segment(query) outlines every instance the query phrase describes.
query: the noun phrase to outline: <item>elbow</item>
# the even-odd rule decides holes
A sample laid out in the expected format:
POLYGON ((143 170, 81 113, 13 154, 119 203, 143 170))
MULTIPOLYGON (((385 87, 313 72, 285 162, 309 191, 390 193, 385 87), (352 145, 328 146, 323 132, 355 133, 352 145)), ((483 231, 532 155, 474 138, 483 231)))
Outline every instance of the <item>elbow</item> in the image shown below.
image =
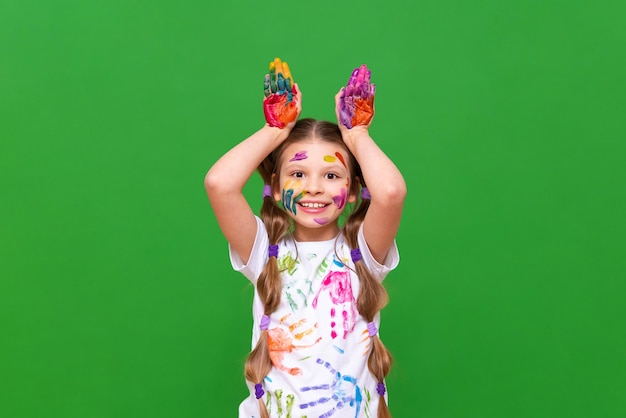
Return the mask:
POLYGON ((209 198, 213 195, 216 195, 222 192, 224 187, 224 183, 218 174, 213 171, 214 170, 209 170, 205 176, 204 181, 204 185, 209 198))
POLYGON ((393 207, 402 206, 406 197, 407 191, 406 184, 403 179, 400 181, 388 184, 381 192, 379 196, 380 201, 386 206, 393 207))

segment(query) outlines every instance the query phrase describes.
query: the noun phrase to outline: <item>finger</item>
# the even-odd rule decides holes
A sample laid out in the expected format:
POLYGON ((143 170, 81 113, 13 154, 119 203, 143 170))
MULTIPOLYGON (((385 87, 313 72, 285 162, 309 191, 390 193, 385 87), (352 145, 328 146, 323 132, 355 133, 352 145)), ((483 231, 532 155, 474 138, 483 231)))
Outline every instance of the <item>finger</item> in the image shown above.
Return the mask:
POLYGON ((281 58, 275 58, 274 62, 275 68, 277 74, 282 74, 283 72, 283 65, 280 59, 281 58))
POLYGON ((351 74, 347 85, 350 86, 354 86, 356 83, 356 79, 359 73, 359 68, 355 68, 351 74))
POLYGON ((335 96, 335 106, 337 111, 345 107, 345 89, 343 86, 337 93, 335 96))
POLYGON ((362 85, 367 71, 367 68, 365 64, 362 64, 359 68, 355 70, 356 72, 356 84, 358 85, 362 85))
POLYGON ((298 110, 298 116, 301 112, 302 107, 301 102, 302 99, 300 91, 297 84, 293 84, 293 99, 295 103, 298 110))
POLYGON ((351 82, 350 82, 345 86, 344 91, 344 97, 348 96, 352 96, 354 93, 355 88, 354 79, 353 81, 351 77, 351 82))
POLYGON ((342 88, 334 95, 335 108, 338 108, 342 99, 343 88, 342 88))
POLYGON ((359 68, 355 68, 352 73, 346 86, 346 95, 350 95, 354 94, 355 88, 356 88, 357 78, 359 72, 359 68))
POLYGON ((363 95, 364 97, 368 97, 371 93, 370 94, 371 86, 371 71, 368 69, 366 69, 365 72, 363 84, 363 95))
POLYGON ((366 84, 370 81, 367 80, 368 70, 365 64, 363 64, 359 67, 356 79, 355 92, 355 96, 366 97, 370 87, 366 84))
POLYGON ((282 63, 283 74, 284 78, 290 82, 290 85, 293 85, 293 78, 291 74, 290 69, 286 61, 282 63))
POLYGON ((276 72, 272 72, 268 75, 270 75, 270 93, 273 94, 277 92, 277 85, 276 72))
POLYGON ((369 91, 371 97, 375 96, 375 92, 376 88, 375 84, 371 84, 370 87, 370 93, 369 91))
POLYGON ((277 78, 278 95, 279 94, 283 94, 285 91, 285 81, 283 76, 282 73, 278 73, 277 78))
POLYGON ((264 93, 265 97, 267 97, 271 94, 270 87, 270 75, 268 74, 266 74, 264 78, 264 93))

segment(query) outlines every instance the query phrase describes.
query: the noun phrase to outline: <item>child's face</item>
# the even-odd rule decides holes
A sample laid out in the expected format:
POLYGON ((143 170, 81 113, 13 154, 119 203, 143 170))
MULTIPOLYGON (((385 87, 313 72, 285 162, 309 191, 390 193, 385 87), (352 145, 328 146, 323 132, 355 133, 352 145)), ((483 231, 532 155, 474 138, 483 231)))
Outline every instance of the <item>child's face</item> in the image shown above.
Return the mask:
POLYGON ((279 174, 279 190, 275 190, 274 196, 276 200, 281 200, 285 209, 295 222, 295 228, 296 238, 300 240, 324 240, 334 238, 338 232, 338 218, 345 208, 347 203, 355 202, 355 196, 351 194, 350 171, 348 167, 348 155, 344 148, 335 144, 314 139, 291 144, 286 147, 281 157, 281 168, 279 174))

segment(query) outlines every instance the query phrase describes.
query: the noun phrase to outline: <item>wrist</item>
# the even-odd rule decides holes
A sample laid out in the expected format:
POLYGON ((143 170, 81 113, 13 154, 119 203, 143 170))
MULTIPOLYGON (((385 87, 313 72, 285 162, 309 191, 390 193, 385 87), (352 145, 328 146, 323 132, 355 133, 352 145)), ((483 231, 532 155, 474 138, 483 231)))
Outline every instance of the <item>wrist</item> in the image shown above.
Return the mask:
POLYGON ((274 126, 270 126, 267 122, 260 130, 272 140, 281 142, 285 140, 289 134, 290 129, 286 128, 279 128, 274 126))
POLYGON ((364 126, 357 126, 350 129, 342 129, 342 135, 344 142, 349 145, 362 139, 366 138, 370 138, 369 131, 368 127, 364 126))

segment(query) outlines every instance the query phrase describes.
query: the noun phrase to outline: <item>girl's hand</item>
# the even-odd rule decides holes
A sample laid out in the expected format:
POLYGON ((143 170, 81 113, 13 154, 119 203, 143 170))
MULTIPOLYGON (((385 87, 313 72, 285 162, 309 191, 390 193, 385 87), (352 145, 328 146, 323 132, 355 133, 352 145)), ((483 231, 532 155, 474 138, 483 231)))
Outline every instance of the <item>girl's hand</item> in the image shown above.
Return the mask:
POLYGON ((371 72, 364 63, 361 67, 355 69, 351 75, 347 85, 340 90, 336 97, 336 113, 340 126, 350 129, 357 126, 361 126, 368 128, 374 115, 374 107, 375 85, 370 83, 371 72))
POLYGON ((275 57, 275 60, 269 64, 269 73, 265 75, 264 86, 264 90, 265 98, 263 103, 265 118, 269 126, 281 128, 292 127, 297 119, 301 111, 301 94, 293 80, 287 63, 275 57))

